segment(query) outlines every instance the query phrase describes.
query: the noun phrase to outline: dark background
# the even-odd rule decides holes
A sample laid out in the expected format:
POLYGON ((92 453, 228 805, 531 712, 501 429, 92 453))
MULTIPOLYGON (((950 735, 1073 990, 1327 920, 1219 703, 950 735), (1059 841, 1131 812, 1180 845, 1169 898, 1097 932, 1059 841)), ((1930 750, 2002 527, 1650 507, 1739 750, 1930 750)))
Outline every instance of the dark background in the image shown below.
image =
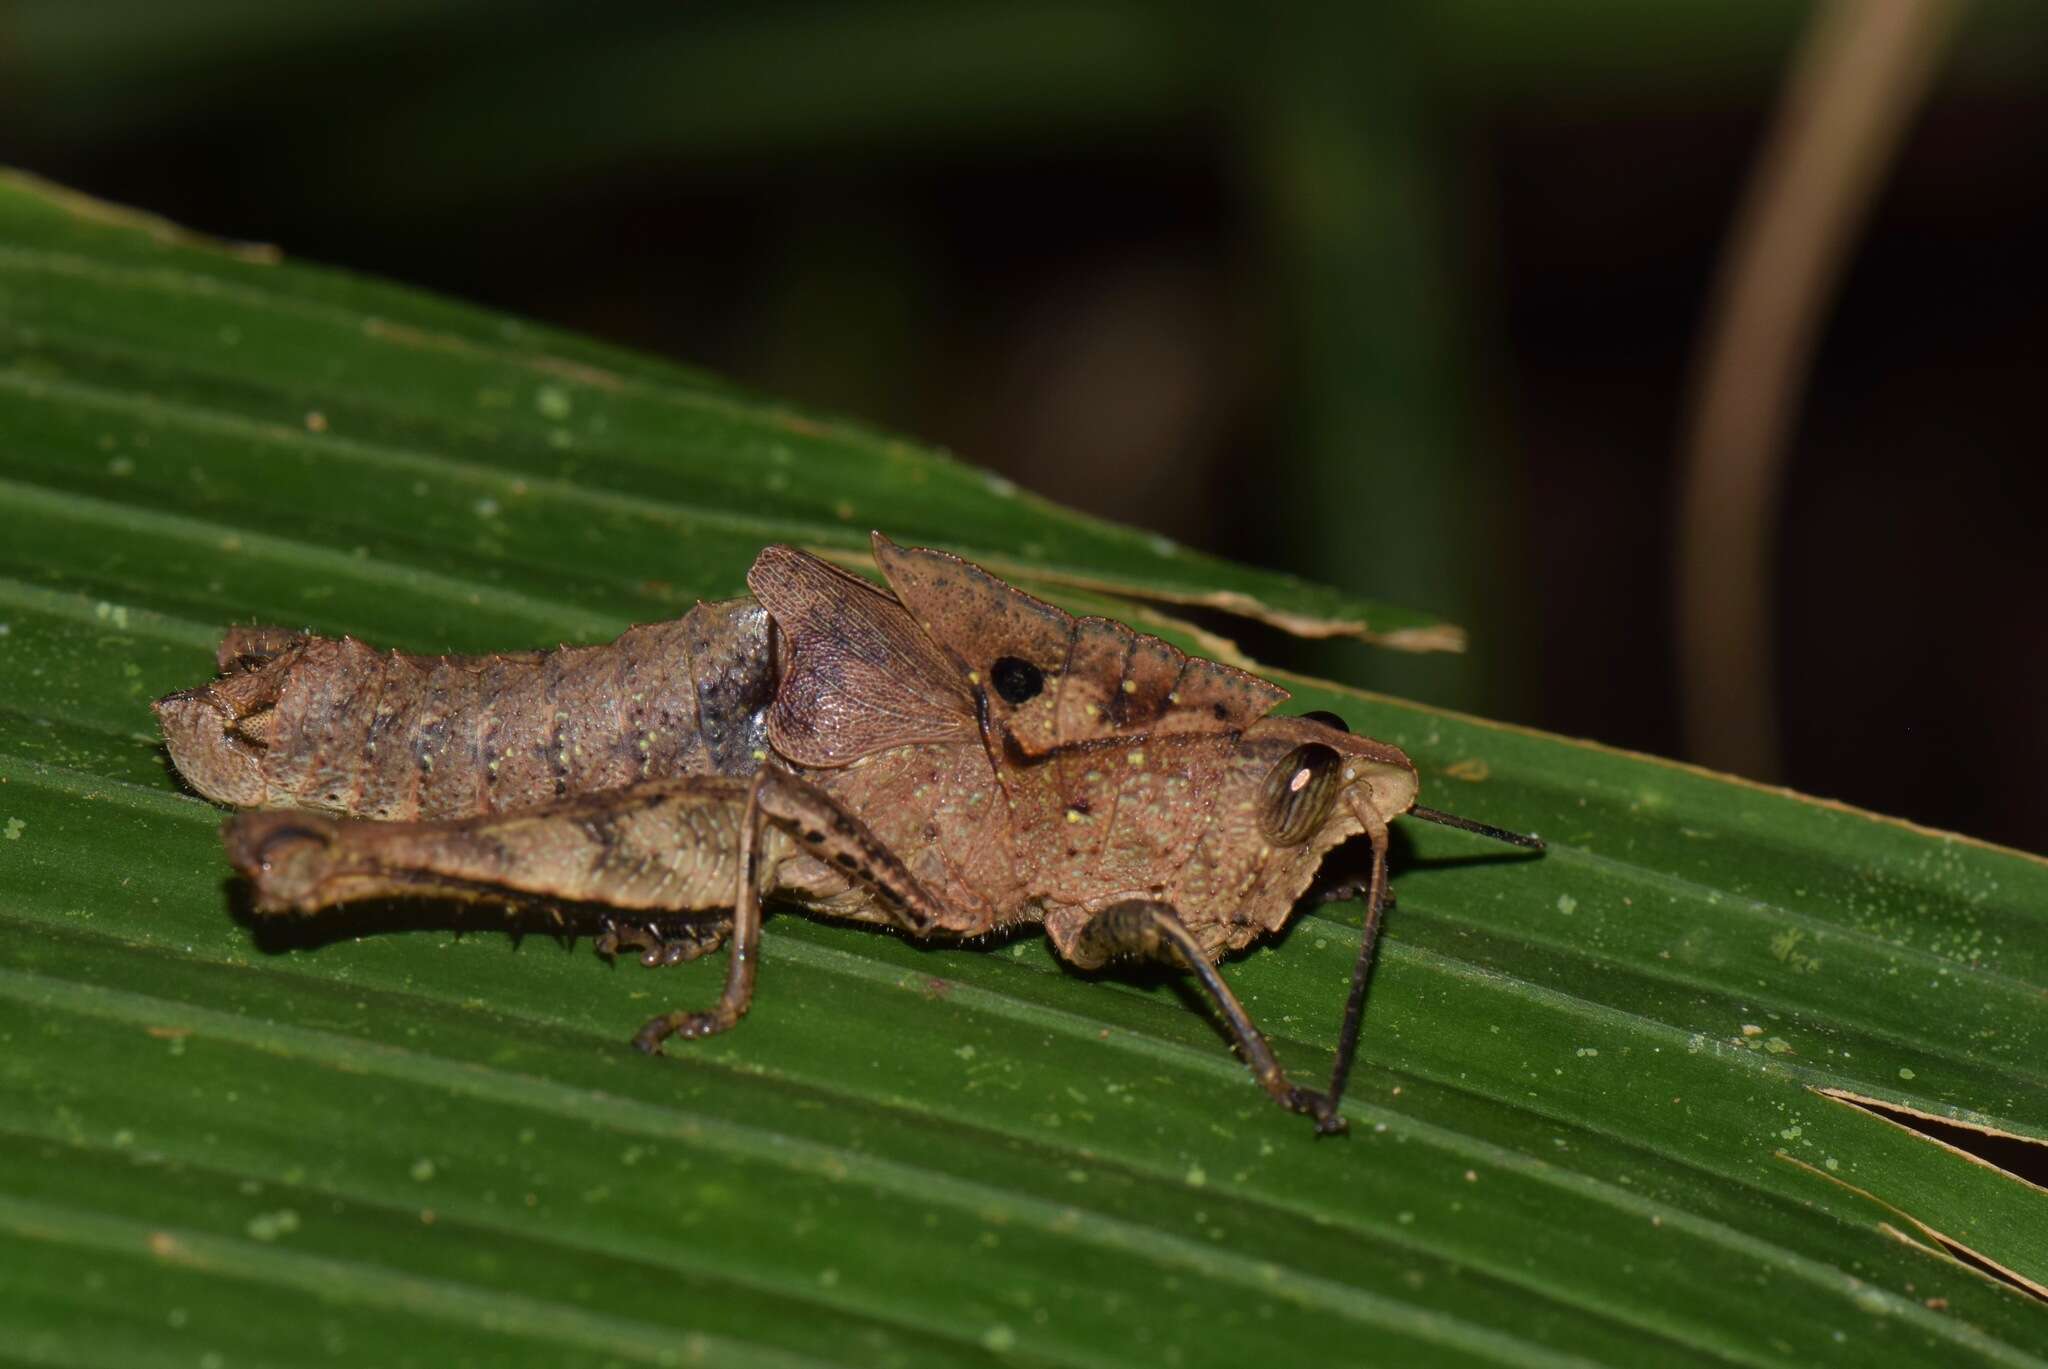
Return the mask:
MULTIPOLYGON (((1356 645, 1309 646, 1231 625, 1257 656, 1620 746, 1682 756, 1671 578, 1681 429, 1711 278, 1809 12, 1798 5, 1694 0, 1257 7, 1003 0, 580 6, 417 0, 349 4, 29 0, 0 13, 0 160, 201 229, 445 292, 689 360, 778 394, 919 436, 1061 500, 1207 548, 1446 614, 1474 633, 1468 656, 1408 661, 1356 645)), ((2037 411, 2044 371, 2048 7, 2022 1, 1969 7, 1842 273, 1792 439, 1776 594, 1782 776, 1798 788, 2036 850, 2048 849, 2048 567, 2037 411)))

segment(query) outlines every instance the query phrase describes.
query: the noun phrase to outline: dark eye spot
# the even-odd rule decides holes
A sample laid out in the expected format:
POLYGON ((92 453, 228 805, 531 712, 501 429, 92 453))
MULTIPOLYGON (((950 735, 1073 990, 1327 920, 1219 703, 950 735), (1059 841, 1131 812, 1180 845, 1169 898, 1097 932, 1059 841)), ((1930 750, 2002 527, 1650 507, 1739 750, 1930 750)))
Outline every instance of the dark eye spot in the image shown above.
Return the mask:
POLYGON ((1259 814, 1266 834, 1277 846, 1296 846, 1308 840, 1327 819, 1341 785, 1342 759, 1336 751, 1319 743, 1309 743, 1295 748, 1275 765, 1264 782, 1259 814))
POLYGON ((1333 712, 1325 710, 1316 710, 1300 715, 1304 720, 1318 723, 1339 732, 1349 733, 1349 727, 1345 720, 1333 712))
POLYGON ((1042 671, 1034 664, 1013 656, 1006 656, 996 660, 991 668, 991 680, 999 696, 1013 706, 1020 705, 1035 697, 1044 689, 1044 677, 1042 671))

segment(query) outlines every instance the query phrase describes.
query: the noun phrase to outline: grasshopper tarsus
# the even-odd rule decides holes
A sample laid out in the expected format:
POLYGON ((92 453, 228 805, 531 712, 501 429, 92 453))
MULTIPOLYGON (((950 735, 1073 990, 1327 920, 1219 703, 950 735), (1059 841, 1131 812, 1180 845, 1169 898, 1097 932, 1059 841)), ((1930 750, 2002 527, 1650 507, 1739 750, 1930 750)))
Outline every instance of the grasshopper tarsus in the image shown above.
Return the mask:
POLYGON ((614 918, 605 918, 593 945, 596 952, 605 959, 616 960, 621 954, 634 952, 641 965, 650 968, 661 968, 685 963, 716 950, 725 940, 730 928, 729 921, 677 920, 665 924, 660 922, 630 923, 614 918))
POLYGON ((650 1020, 634 1036, 631 1041, 632 1046, 643 1054, 654 1055, 662 1053, 662 1044, 674 1029, 668 1024, 666 1014, 650 1020))
POLYGON ((1317 1136, 1342 1135, 1348 1133, 1348 1123, 1338 1110, 1338 1103, 1329 1095, 1317 1090, 1294 1088, 1285 1102, 1290 1109, 1312 1118, 1317 1136))
POLYGON ((722 1033, 736 1025, 737 1015, 714 1009, 709 1011, 673 1012, 658 1015, 648 1021, 635 1035, 632 1041, 633 1047, 646 1054, 660 1054, 665 1041, 671 1038, 694 1040, 722 1033))

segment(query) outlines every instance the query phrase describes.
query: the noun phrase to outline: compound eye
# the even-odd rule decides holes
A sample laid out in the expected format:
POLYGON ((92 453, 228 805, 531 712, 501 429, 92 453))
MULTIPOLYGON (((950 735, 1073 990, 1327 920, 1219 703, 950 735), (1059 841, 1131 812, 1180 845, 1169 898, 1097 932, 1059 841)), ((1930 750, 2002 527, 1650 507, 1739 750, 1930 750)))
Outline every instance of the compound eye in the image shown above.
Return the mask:
POLYGON ((1345 720, 1333 712, 1322 710, 1316 710, 1300 715, 1303 719, 1321 724, 1339 732, 1348 734, 1350 730, 1345 720))
POLYGON ((1021 705, 1038 695, 1044 688, 1044 673, 1034 664, 1012 655, 996 659, 991 668, 990 679, 997 693, 1006 702, 1013 706, 1021 705))
POLYGON ((1319 743, 1308 743, 1294 749, 1270 771, 1264 783, 1260 812, 1262 825, 1269 839, 1279 846, 1301 845, 1319 829, 1328 816, 1341 786, 1342 759, 1336 751, 1319 743))

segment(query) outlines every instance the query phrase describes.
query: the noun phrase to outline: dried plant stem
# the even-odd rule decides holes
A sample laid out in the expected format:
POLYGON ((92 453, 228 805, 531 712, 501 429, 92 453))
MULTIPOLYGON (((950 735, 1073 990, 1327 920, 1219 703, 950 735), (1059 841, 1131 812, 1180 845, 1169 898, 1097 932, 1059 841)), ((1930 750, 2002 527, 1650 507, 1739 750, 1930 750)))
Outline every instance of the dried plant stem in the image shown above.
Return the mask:
POLYGON ((1681 704, 1689 752, 1704 764, 1758 778, 1774 778, 1780 763, 1772 587, 1785 451, 1817 334, 1851 246, 1913 110, 1920 104, 1960 6, 1955 0, 1834 0, 1818 9, 1788 76, 1782 105, 1753 175, 1724 261, 1696 379, 1693 413, 1685 444, 1677 576, 1681 704))

